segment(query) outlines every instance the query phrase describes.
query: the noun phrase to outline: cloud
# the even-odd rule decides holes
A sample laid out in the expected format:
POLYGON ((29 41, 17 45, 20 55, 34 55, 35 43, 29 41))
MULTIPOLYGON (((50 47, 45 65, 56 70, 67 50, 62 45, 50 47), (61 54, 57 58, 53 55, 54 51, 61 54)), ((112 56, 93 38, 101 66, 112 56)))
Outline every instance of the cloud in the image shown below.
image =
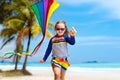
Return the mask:
POLYGON ((79 44, 81 46, 88 46, 101 45, 105 45, 116 46, 120 46, 120 42, 119 44, 120 40, 120 37, 115 37, 101 36, 90 36, 88 37, 77 37, 76 40, 77 44, 79 44))
POLYGON ((111 12, 111 16, 114 17, 118 18, 119 20, 120 18, 120 7, 119 9, 120 5, 120 0, 98 0, 100 1, 97 0, 98 2, 101 6, 101 7, 106 8, 111 12))
MULTIPOLYGON (((91 4, 98 4, 96 5, 100 8, 109 10, 110 12, 109 11, 110 18, 115 18, 120 19, 120 7, 119 9, 120 5, 120 0, 58 0, 58 2, 62 3, 73 6, 79 6, 81 4, 86 4, 84 3, 91 4)), ((100 10, 99 8, 98 10, 100 10)))

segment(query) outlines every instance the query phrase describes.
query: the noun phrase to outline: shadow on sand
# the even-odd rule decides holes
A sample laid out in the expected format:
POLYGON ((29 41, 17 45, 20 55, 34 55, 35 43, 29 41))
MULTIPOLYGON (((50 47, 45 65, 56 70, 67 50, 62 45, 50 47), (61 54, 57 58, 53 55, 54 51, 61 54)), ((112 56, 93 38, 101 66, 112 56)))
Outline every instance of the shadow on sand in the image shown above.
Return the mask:
POLYGON ((26 71, 20 70, 10 70, 4 71, 0 70, 0 76, 4 77, 8 77, 21 76, 31 76, 32 75, 29 71, 25 70, 26 71))

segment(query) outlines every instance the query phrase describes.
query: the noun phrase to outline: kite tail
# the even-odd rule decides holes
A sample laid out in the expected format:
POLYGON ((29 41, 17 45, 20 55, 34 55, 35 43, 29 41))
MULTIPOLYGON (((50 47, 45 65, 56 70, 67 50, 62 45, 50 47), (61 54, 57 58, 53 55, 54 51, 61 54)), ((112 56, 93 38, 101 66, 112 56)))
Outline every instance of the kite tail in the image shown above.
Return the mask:
POLYGON ((41 41, 40 42, 35 48, 29 56, 31 56, 31 57, 36 54, 39 49, 41 46, 44 40, 45 36, 43 36, 41 41))
POLYGON ((9 59, 13 57, 15 53, 13 52, 8 52, 6 53, 2 56, 0 56, 0 60, 7 59, 9 59), (12 55, 9 55, 10 54, 12 55), (8 55, 10 56, 7 56, 8 55))
POLYGON ((5 59, 9 59, 13 57, 14 55, 13 54, 8 57, 4 58, 5 59))

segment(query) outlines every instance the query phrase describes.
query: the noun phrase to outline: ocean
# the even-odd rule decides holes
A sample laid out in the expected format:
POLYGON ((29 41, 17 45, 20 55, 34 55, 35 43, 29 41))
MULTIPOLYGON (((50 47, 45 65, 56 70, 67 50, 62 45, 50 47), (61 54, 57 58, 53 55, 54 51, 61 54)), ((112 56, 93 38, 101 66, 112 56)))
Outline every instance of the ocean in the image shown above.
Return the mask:
MULTIPOLYGON (((73 63, 69 66, 72 67, 85 68, 120 68, 120 63, 73 63)), ((29 62, 28 61, 27 66, 34 67, 51 67, 51 66, 50 62, 41 63, 37 62, 29 62)), ((15 65, 9 62, 5 62, 7 63, 0 63, 0 66, 7 66, 8 65, 13 66, 15 65)), ((19 63, 19 66, 22 66, 23 63, 19 63)))
MULTIPOLYGON (((108 73, 108 71, 112 72, 116 71, 114 72, 120 72, 120 63, 78 63, 74 64, 75 63, 71 64, 71 65, 68 69, 68 71, 81 72, 96 71, 107 71, 108 73)), ((51 65, 51 64, 47 62, 43 63, 35 62, 30 62, 28 63, 26 68, 28 69, 26 70, 37 70, 35 71, 40 70, 42 71, 43 70, 52 70, 51 65)), ((15 68, 15 64, 9 63, 0 63, 0 70, 13 70, 15 68)), ((19 63, 18 65, 18 69, 22 69, 22 67, 23 63, 19 63)))

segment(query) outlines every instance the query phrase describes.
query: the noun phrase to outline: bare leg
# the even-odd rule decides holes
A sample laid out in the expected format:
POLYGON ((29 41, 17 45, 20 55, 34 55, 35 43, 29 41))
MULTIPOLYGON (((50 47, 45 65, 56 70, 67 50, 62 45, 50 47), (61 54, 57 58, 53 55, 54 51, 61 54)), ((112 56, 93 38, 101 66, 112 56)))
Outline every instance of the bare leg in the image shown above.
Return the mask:
POLYGON ((52 67, 54 74, 54 80, 62 80, 60 79, 61 75, 61 68, 52 63, 52 67))
POLYGON ((65 80, 65 76, 66 72, 65 70, 61 70, 61 80, 65 80))

